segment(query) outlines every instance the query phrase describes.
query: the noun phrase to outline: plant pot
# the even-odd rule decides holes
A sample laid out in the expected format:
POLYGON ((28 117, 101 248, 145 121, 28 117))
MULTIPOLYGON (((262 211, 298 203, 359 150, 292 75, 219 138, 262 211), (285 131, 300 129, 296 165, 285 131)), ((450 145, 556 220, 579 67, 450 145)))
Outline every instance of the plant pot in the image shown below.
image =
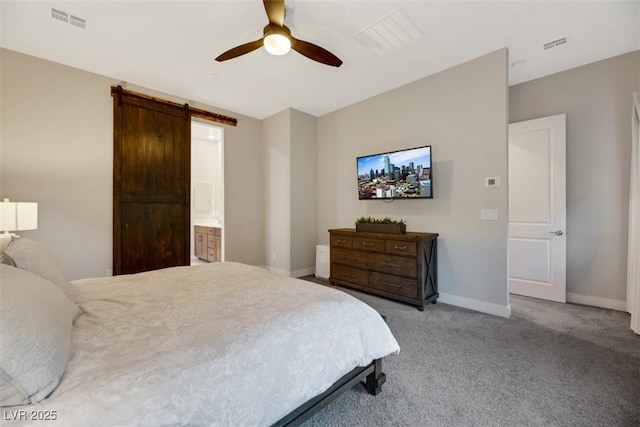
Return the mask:
POLYGON ((406 224, 384 224, 362 223, 356 223, 356 231, 367 232, 385 233, 402 234, 406 234, 406 224))

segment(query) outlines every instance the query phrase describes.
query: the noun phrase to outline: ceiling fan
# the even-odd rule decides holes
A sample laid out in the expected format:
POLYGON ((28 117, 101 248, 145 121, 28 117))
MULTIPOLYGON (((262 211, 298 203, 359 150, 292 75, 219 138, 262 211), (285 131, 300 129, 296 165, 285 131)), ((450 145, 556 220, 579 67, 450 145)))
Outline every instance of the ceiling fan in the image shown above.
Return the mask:
POLYGON ((223 53, 216 58, 216 61, 222 62, 251 52, 262 46, 270 53, 274 55, 283 55, 287 53, 292 49, 312 60, 331 66, 339 67, 343 62, 335 55, 323 48, 312 43, 297 39, 291 35, 290 29, 284 25, 285 11, 285 0, 263 0, 264 5, 269 22, 264 28, 263 33, 263 38, 237 46, 223 53))

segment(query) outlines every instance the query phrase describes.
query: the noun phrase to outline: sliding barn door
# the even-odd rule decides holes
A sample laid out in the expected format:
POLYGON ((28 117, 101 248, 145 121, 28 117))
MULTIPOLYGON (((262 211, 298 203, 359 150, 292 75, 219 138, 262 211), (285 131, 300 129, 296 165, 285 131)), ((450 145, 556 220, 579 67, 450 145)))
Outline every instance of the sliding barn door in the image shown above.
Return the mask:
POLYGON ((114 261, 113 274, 125 274, 189 264, 190 232, 190 115, 188 109, 155 100, 128 94, 116 89, 113 94, 114 100, 113 251, 114 261))

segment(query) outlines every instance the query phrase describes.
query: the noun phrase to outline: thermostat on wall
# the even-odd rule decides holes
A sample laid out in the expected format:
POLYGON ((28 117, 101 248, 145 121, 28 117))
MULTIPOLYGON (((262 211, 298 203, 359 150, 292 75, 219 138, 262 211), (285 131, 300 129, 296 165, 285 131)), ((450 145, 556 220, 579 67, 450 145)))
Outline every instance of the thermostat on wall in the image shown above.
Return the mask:
POLYGON ((485 177, 485 186, 486 188, 495 187, 500 187, 500 177, 485 177))

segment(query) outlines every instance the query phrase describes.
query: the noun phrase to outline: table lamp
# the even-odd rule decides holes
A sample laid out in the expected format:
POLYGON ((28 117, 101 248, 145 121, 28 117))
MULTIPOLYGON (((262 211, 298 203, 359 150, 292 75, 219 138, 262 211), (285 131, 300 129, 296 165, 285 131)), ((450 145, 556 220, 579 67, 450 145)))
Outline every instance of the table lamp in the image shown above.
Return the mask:
POLYGON ((11 202, 5 198, 3 202, 0 202, 0 233, 0 249, 3 251, 11 240, 12 236, 19 237, 12 231, 37 230, 37 203, 33 202, 11 202))

